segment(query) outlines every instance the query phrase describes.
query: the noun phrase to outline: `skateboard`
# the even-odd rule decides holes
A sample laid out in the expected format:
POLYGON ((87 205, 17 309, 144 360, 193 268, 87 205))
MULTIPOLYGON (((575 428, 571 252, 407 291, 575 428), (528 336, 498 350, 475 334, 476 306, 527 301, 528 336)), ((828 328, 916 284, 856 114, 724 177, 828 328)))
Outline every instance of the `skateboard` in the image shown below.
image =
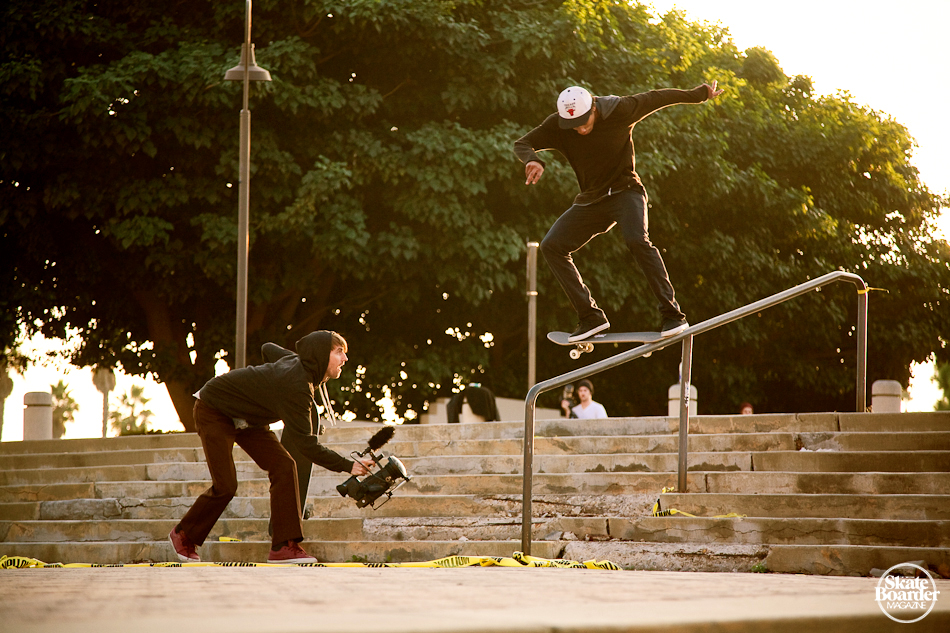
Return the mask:
MULTIPOLYGON (((662 338, 659 332, 642 332, 608 333, 597 334, 589 338, 574 342, 569 342, 570 333, 557 331, 548 333, 547 338, 558 345, 576 347, 569 352, 571 358, 575 360, 579 359, 582 353, 589 353, 593 351, 594 344, 605 343, 650 343, 658 341, 662 338)), ((648 358, 652 352, 643 355, 648 358)))

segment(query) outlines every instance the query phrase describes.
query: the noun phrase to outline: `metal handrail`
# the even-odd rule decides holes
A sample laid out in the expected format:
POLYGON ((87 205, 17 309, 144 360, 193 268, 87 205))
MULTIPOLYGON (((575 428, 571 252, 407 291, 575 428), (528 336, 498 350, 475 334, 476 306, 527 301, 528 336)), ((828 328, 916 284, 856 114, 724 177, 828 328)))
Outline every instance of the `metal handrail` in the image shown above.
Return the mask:
POLYGON ((848 281, 858 287, 856 411, 863 412, 866 408, 867 331, 868 287, 860 276, 843 271, 835 271, 753 303, 699 323, 678 334, 652 343, 648 343, 562 375, 536 384, 529 391, 525 400, 525 415, 522 520, 522 552, 530 555, 531 543, 532 502, 535 413, 537 399, 541 393, 562 387, 575 381, 650 354, 679 342, 683 343, 679 434, 678 491, 686 492, 688 410, 691 375, 693 337, 749 315, 774 306, 833 282, 848 281))

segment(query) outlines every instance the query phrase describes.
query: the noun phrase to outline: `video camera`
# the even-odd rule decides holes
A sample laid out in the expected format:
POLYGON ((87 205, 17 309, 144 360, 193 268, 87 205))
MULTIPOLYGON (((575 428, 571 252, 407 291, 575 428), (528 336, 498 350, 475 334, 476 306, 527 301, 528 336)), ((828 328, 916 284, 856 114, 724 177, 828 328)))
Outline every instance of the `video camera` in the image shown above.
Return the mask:
POLYGON ((355 500, 359 509, 370 505, 374 510, 392 498, 392 492, 411 479, 401 461, 394 456, 379 456, 375 453, 393 437, 395 430, 393 426, 385 426, 371 437, 365 450, 361 452, 354 451, 350 454, 358 458, 369 455, 377 467, 377 471, 364 476, 362 480, 354 475, 335 488, 344 497, 349 496, 355 500), (384 494, 388 497, 378 506, 374 503, 384 494))

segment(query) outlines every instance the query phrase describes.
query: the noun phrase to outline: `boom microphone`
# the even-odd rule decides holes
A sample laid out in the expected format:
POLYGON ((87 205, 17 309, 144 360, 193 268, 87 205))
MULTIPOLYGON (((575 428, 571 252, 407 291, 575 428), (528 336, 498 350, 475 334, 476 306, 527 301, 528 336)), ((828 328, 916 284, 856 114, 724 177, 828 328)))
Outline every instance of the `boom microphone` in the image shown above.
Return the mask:
POLYGON ((367 452, 376 452, 393 438, 395 431, 395 427, 386 425, 369 439, 368 444, 368 450, 362 454, 367 452))

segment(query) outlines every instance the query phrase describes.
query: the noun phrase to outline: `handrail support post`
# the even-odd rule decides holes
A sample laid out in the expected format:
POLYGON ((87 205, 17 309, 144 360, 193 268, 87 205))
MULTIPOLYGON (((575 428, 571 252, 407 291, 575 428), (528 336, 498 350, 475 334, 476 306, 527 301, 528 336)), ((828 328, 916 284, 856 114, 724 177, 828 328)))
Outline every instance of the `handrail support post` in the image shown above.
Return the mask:
POLYGON ((687 493, 688 444, 689 410, 691 395, 691 369, 693 336, 689 335, 683 339, 682 344, 680 392, 679 431, 678 466, 678 481, 677 488, 680 493, 687 493))

